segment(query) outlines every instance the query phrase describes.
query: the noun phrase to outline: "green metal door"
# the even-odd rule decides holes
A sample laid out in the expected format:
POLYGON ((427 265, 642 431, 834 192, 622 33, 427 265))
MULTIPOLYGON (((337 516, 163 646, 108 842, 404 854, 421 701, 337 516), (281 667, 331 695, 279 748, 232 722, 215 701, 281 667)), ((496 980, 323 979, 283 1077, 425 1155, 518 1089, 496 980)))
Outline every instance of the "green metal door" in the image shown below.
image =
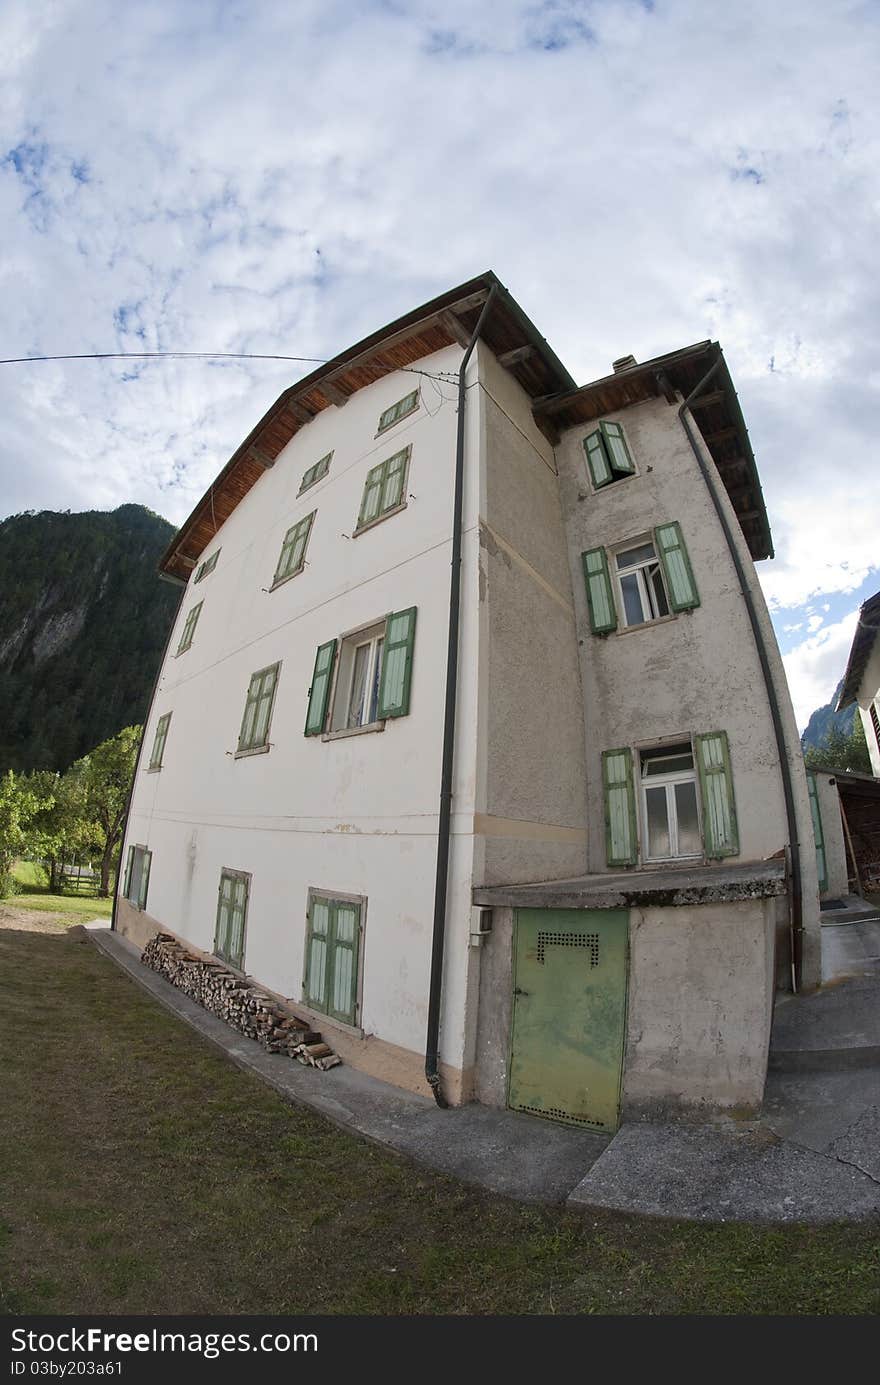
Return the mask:
POLYGON ((508 1106, 514 1109, 609 1132, 617 1128, 625 1034, 628 919, 627 910, 517 910, 513 1017, 508 1106))

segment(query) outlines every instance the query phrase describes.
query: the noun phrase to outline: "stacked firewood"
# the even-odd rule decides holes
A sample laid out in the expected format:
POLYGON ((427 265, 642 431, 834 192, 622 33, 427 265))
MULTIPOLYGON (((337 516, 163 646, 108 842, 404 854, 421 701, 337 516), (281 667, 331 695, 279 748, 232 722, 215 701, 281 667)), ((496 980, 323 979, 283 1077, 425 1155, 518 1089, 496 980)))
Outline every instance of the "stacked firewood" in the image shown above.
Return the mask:
POLYGON ((163 976, 176 987, 233 1027, 258 1042, 269 1052, 285 1054, 303 1063, 326 1071, 340 1064, 341 1060, 308 1023, 287 1010, 275 999, 226 967, 222 962, 195 955, 170 934, 159 933, 148 942, 142 953, 142 962, 163 976))

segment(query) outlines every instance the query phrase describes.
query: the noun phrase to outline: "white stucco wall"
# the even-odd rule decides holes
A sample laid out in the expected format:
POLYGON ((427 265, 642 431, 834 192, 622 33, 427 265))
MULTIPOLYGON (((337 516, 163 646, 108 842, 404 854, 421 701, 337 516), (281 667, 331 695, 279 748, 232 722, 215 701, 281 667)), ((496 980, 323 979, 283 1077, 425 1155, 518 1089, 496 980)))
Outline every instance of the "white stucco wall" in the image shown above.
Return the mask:
POLYGON ((870 710, 872 702, 880 717, 880 637, 876 637, 859 686, 857 698, 858 707, 869 751, 872 772, 875 777, 880 777, 880 747, 871 719, 870 710))
MULTIPOLYGON (((248 973, 283 996, 301 999, 308 887, 366 896, 361 1027, 417 1055, 424 1051, 431 940, 447 632, 456 412, 455 385, 400 372, 358 392, 343 408, 329 408, 301 430, 220 529, 203 557, 222 546, 216 570, 186 593, 147 727, 143 762, 146 766, 159 716, 172 712, 162 770, 138 774, 126 843, 144 843, 153 853, 148 906, 149 916, 207 952, 213 945, 219 875, 224 866, 252 874, 244 966, 248 973), (384 730, 327 742, 303 734, 316 648, 327 640, 414 604, 418 610, 409 716, 387 721, 384 730), (411 443, 407 508, 352 539, 369 467, 411 443), (233 759, 251 673, 281 660, 267 754, 233 759), (304 572, 268 594, 286 529, 316 509, 304 572), (379 414, 421 381, 421 408, 376 439, 379 414), (332 448, 328 477, 297 498, 303 471, 332 448), (196 601, 205 600, 190 651, 174 656, 187 613, 196 601)), ((462 1067, 467 950, 459 945, 469 929, 476 749, 478 467, 472 464, 466 495, 460 686, 450 892, 450 949, 441 1032, 441 1059, 455 1069, 462 1067)), ((453 346, 418 363, 421 370, 436 373, 457 371, 462 352, 453 346)), ((479 435, 479 411, 470 410, 467 437, 472 459, 479 435)))
MULTIPOLYGON (((608 417, 622 423, 638 473, 594 491, 589 479, 581 440, 596 424, 569 429, 556 449, 580 642, 590 822, 603 822, 601 751, 624 746, 640 749, 722 729, 728 734, 738 822, 741 860, 758 860, 772 855, 788 843, 782 780, 769 705, 744 601, 721 527, 675 407, 660 397, 608 417), (593 547, 615 548, 648 534, 658 523, 679 521, 701 600, 698 608, 664 620, 598 637, 591 634, 580 555, 593 547)), ((750 555, 708 451, 703 449, 728 511, 765 641, 793 773, 804 896, 806 985, 818 984, 819 925, 817 881, 807 789, 796 723, 773 630, 750 555)), ((589 851, 590 870, 606 871, 604 835, 592 832, 589 851)))

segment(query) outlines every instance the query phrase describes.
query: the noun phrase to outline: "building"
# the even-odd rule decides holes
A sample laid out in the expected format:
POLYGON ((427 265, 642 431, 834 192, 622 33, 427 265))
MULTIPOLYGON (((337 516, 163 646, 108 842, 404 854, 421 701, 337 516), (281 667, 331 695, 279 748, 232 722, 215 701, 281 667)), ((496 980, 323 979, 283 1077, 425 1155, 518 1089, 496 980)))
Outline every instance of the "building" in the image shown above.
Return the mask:
POLYGON ((856 702, 864 730, 874 777, 880 778, 880 591, 861 605, 856 629, 836 709, 840 711, 856 702))
POLYGON ((140 945, 160 928, 241 970, 315 1020, 344 1060, 393 1082, 454 1103, 474 1098, 607 1130, 626 1112, 760 1103, 775 984, 819 984, 817 875, 807 783, 789 693, 753 562, 773 555, 766 513, 745 425, 720 347, 707 341, 643 364, 624 357, 607 377, 580 389, 504 287, 488 272, 399 319, 286 390, 231 458, 164 554, 162 575, 186 585, 148 719, 131 804, 114 926, 140 945))

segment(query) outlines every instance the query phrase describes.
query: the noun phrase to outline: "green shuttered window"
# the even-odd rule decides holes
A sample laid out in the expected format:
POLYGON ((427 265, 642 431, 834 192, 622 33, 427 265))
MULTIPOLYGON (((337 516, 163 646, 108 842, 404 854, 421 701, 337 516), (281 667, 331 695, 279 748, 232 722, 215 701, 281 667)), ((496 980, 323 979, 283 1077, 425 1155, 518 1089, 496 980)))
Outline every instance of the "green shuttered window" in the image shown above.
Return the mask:
POLYGON ((377 714, 379 718, 391 718, 403 716, 409 713, 413 654, 417 609, 413 607, 404 611, 391 614, 387 619, 382 664, 377 714))
POLYGON ((154 742, 149 763, 149 769, 158 769, 162 767, 164 750, 172 713, 167 713, 160 718, 157 724, 154 742))
POLYGON ((250 877, 245 873, 223 869, 221 873, 218 897, 218 903, 214 947, 214 954, 238 970, 243 968, 247 911, 250 877))
POLYGON ((278 663, 252 674, 247 695, 238 744, 238 753, 244 752, 264 747, 268 744, 268 733, 280 667, 278 663))
POLYGON ((316 511, 313 511, 288 529, 284 538, 273 580, 273 587, 300 573, 305 565, 305 554, 316 511))
POLYGON ((215 552, 198 567, 194 581, 196 583, 200 582, 212 572, 216 566, 219 556, 221 550, 218 548, 215 552))
POLYGON ((414 412, 418 407, 419 398, 418 389, 410 393, 383 412, 380 417, 378 425, 377 433, 383 432, 405 417, 414 412))
POLYGON ((591 479, 595 488, 600 488, 636 471, 622 427, 618 422, 602 421, 597 428, 583 439, 583 446, 591 479))
POLYGON ((133 845, 128 848, 127 861, 123 891, 124 897, 139 910, 146 910, 152 853, 142 846, 133 845))
POLYGON ((190 610, 186 618, 180 642, 177 650, 177 654, 181 654, 189 649, 192 644, 195 630, 203 604, 201 600, 190 610))
POLYGON ((807 781, 815 844, 818 881, 820 894, 826 892, 828 888, 827 863, 823 829, 818 794, 818 789, 815 774, 808 769, 807 774, 807 781))
POLYGON ((606 555, 604 548, 596 548, 582 554, 582 559, 591 630, 595 634, 603 634, 616 630, 617 620, 606 555))
POLYGON ((345 1023, 355 1024, 357 1015, 358 964, 361 926, 361 902, 310 893, 309 899, 303 992, 304 1003, 345 1023))
POLYGON ((328 472, 333 453, 331 451, 306 470, 303 476, 298 493, 300 495, 324 477, 328 472))
POLYGON ((407 447, 370 469, 367 475, 355 533, 367 528, 387 514, 405 506, 405 488, 411 448, 407 447))
POLYGON ((671 609, 676 612, 694 608, 700 604, 692 570, 679 523, 674 521, 656 527, 654 531, 656 546, 663 567, 671 609))
POLYGON ((704 847, 706 856, 711 859, 737 855, 739 851, 739 843, 728 738, 724 730, 693 737, 702 798, 704 847))
POLYGON ((305 729, 305 736, 318 735, 323 732, 327 712, 333 669, 337 645, 337 640, 333 639, 322 645, 317 650, 310 691, 305 729))
POLYGON ((609 865, 624 865, 634 864, 636 860, 636 827, 632 756, 631 750, 627 747, 603 752, 602 759, 606 829, 606 860, 609 865))

